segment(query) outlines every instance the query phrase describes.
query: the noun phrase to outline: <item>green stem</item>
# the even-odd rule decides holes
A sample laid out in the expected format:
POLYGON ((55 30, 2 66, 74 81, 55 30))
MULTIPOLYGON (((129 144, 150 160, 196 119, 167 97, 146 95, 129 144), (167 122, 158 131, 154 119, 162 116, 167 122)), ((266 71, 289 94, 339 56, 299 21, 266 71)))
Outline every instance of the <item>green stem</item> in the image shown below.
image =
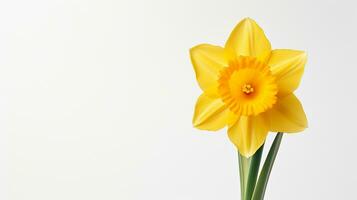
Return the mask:
POLYGON ((252 195, 255 187, 259 171, 260 164, 264 146, 264 143, 256 152, 252 157, 251 160, 250 164, 248 177, 246 186, 245 195, 245 200, 251 200, 252 195))
POLYGON ((264 198, 265 193, 270 174, 276 157, 279 149, 283 134, 284 133, 278 132, 270 149, 262 169, 257 183, 252 196, 251 200, 263 200, 264 198))
POLYGON ((239 169, 240 175, 240 181, 241 195, 241 199, 244 200, 245 197, 246 185, 248 177, 249 169, 251 160, 250 159, 243 156, 238 152, 239 169))

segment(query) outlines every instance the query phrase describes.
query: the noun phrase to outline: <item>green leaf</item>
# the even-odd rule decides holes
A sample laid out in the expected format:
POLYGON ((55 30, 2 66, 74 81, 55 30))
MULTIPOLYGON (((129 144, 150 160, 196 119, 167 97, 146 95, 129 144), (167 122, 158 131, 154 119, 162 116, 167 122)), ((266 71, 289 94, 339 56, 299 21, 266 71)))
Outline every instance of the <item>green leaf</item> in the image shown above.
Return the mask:
POLYGON ((270 149, 262 169, 252 197, 251 200, 263 200, 264 198, 265 192, 269 178, 273 165, 279 149, 283 134, 283 133, 278 132, 276 136, 270 149))
POLYGON ((251 159, 248 176, 245 193, 245 200, 251 200, 252 195, 255 187, 259 171, 260 164, 264 146, 264 143, 256 152, 251 158, 251 159))

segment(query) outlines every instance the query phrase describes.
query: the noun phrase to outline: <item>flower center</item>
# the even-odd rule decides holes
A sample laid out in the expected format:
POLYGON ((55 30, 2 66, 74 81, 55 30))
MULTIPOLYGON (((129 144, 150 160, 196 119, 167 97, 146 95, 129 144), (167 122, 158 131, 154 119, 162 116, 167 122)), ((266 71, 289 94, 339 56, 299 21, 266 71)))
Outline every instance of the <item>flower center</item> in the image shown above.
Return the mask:
POLYGON ((276 95, 278 91, 274 76, 271 74, 270 67, 253 57, 247 57, 241 56, 229 64, 229 66, 221 71, 218 82, 219 84, 218 91, 222 100, 231 111, 237 115, 242 116, 246 116, 257 115, 265 111, 270 108, 275 104, 277 99, 276 95))
POLYGON ((254 89, 252 85, 250 84, 244 84, 242 87, 242 92, 243 92, 248 95, 249 95, 249 94, 254 92, 254 89))

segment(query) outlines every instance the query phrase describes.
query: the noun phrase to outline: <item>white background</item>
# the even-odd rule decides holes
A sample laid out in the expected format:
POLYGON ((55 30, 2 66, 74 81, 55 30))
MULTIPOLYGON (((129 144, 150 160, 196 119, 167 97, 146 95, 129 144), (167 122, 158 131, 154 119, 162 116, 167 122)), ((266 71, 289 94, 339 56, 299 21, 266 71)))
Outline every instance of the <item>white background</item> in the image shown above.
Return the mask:
POLYGON ((0 1, 0 200, 142 200, 146 199, 195 200, 239 200, 239 185, 237 155, 234 147, 229 141, 224 130, 214 133, 196 130, 191 125, 194 104, 201 91, 196 83, 188 52, 189 48, 200 43, 223 45, 231 30, 243 17, 252 17, 264 29, 274 48, 286 48, 306 50, 309 57, 302 83, 297 93, 303 104, 309 120, 309 128, 301 134, 285 135, 270 179, 266 200, 337 199, 351 200, 356 199, 356 153, 357 69, 356 61, 357 45, 356 5, 353 0, 288 1, 186 0, 169 1, 165 0, 111 0, 22 0, 0 1))

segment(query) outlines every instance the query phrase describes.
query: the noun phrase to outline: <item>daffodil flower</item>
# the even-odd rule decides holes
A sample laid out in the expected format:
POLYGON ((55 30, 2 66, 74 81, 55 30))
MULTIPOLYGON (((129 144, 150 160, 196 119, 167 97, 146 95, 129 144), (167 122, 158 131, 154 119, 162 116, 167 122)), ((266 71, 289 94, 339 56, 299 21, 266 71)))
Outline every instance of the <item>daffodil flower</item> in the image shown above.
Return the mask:
POLYGON ((303 73, 306 60, 306 53, 302 51, 285 49, 278 49, 272 50, 271 45, 263 31, 254 20, 246 18, 237 25, 232 32, 224 47, 205 44, 198 45, 190 49, 190 55, 198 83, 203 92, 197 101, 192 124, 199 129, 213 131, 221 129, 227 126, 229 138, 237 148, 241 155, 248 157, 252 156, 264 143, 269 131, 291 133, 299 132, 307 128, 307 120, 302 105, 293 93, 298 87, 303 73))

